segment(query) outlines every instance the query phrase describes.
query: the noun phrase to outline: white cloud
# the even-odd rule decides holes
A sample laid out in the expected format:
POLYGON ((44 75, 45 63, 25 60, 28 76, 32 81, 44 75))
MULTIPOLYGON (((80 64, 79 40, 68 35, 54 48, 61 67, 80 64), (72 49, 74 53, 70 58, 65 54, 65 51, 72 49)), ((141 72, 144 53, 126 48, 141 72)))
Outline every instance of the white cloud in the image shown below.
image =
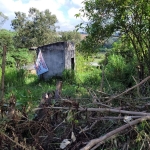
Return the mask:
MULTIPOLYGON (((10 0, 0 0, 0 11, 2 11, 5 15, 9 17, 10 20, 14 19, 15 15, 14 12, 16 11, 20 11, 26 13, 28 13, 29 8, 33 7, 39 9, 40 11, 44 11, 45 9, 49 9, 52 14, 55 14, 59 22, 59 24, 58 25, 63 29, 67 28, 71 30, 71 28, 74 29, 75 22, 75 18, 76 19, 74 15, 79 12, 79 9, 75 8, 74 5, 82 6, 81 5, 81 0, 72 0, 72 4, 69 10, 66 10, 65 10, 66 12, 61 11, 64 6, 68 3, 68 0, 29 0, 29 2, 23 2, 23 0, 16 0, 18 1, 10 0), (68 16, 66 16, 67 12, 67 11, 68 11, 68 16)), ((6 25, 7 27, 9 26, 7 25, 6 25)), ((70 3, 70 0, 69 1, 70 3)))
POLYGON ((7 15, 13 14, 11 15, 13 15, 15 11, 19 11, 23 12, 28 13, 29 8, 34 7, 40 10, 41 11, 46 10, 44 9, 49 9, 51 12, 56 14, 57 16, 57 11, 59 15, 60 13, 58 9, 62 6, 61 5, 65 3, 65 0, 53 0, 49 1, 45 0, 31 0, 27 3, 24 3, 20 0, 15 1, 11 0, 0 0, 0 8, 3 8, 0 10, 4 10, 5 9, 4 13, 7 15))
POLYGON ((73 3, 81 7, 82 5, 83 7, 83 5, 82 1, 84 0, 72 0, 73 3))
POLYGON ((78 14, 79 13, 83 15, 84 14, 79 11, 80 9, 81 8, 76 8, 72 7, 74 8, 70 8, 68 11, 69 18, 74 20, 74 22, 78 22, 78 24, 81 22, 88 22, 88 19, 85 17, 79 18, 81 17, 76 18, 75 14, 78 14))
POLYGON ((68 12, 69 18, 75 18, 75 14, 79 13, 79 9, 72 7, 74 8, 69 9, 68 12))

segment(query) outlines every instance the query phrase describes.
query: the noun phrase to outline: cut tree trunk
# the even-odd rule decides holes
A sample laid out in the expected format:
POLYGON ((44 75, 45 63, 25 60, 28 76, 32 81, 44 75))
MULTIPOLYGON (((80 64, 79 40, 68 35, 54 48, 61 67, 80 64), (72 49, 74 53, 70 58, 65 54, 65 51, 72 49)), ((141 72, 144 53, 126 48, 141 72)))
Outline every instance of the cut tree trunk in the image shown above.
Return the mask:
POLYGON ((6 46, 3 46, 3 52, 2 65, 2 71, 1 84, 1 89, 0 102, 3 103, 4 91, 4 79, 5 71, 6 57, 6 53, 7 49, 6 46))
POLYGON ((56 100, 61 99, 62 87, 62 81, 57 81, 56 86, 55 95, 55 99, 58 99, 56 100))

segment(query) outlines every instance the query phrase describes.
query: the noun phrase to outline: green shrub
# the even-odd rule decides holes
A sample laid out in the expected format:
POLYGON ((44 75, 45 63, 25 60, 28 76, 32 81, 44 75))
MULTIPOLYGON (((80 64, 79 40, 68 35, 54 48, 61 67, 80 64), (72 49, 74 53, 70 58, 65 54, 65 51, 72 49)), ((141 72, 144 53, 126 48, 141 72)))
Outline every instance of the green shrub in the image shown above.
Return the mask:
POLYGON ((25 82, 26 71, 22 69, 18 70, 17 70, 13 68, 7 68, 5 72, 5 85, 14 86, 21 86, 26 83, 25 82))
POLYGON ((110 55, 108 58, 108 64, 107 64, 105 69, 105 73, 109 81, 115 81, 125 83, 129 80, 130 80, 132 75, 134 71, 134 66, 132 66, 132 63, 126 63, 125 59, 120 55, 118 55, 112 54, 114 55, 110 55))
POLYGON ((110 92, 110 91, 113 92, 118 91, 120 92, 134 85, 135 83, 133 77, 134 76, 136 71, 135 72, 135 67, 134 60, 130 62, 126 61, 126 59, 122 56, 118 54, 109 54, 107 58, 107 65, 105 67, 105 81, 108 80, 106 81, 108 82, 104 82, 105 89, 110 92))
POLYGON ((93 85, 100 85, 101 77, 101 73, 100 69, 93 68, 93 71, 87 72, 84 76, 84 77, 83 81, 84 85, 92 86, 93 85))
POLYGON ((91 57, 78 52, 76 52, 76 66, 75 71, 78 73, 82 73, 86 72, 91 71, 91 66, 88 64, 93 61, 93 58, 91 57))
POLYGON ((63 73, 62 77, 63 81, 71 83, 75 83, 76 82, 75 78, 75 74, 74 70, 64 70, 63 73))

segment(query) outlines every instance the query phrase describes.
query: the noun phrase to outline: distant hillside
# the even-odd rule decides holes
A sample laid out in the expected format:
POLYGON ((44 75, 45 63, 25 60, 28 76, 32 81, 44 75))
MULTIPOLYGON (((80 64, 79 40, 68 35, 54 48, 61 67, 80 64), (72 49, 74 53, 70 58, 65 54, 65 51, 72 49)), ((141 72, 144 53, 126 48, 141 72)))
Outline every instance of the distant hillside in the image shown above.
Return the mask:
POLYGON ((88 34, 84 32, 79 32, 81 36, 81 40, 85 39, 85 38, 88 34))
MULTIPOLYGON (((119 32, 114 33, 109 39, 108 37, 108 40, 104 43, 103 48, 107 48, 108 49, 112 48, 113 43, 117 41, 118 40, 120 35, 119 32)), ((85 38, 88 34, 84 32, 79 32, 81 36, 81 40, 85 39, 85 38)))
POLYGON ((119 38, 119 36, 111 36, 105 43, 103 46, 103 47, 108 49, 111 48, 112 48, 114 42, 116 42, 119 38))

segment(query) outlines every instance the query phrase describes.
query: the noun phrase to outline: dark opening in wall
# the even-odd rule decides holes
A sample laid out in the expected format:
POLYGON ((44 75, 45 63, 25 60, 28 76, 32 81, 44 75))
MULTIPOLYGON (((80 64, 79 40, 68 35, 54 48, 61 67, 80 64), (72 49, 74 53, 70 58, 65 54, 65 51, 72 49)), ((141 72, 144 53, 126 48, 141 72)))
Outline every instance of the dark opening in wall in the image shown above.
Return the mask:
POLYGON ((74 70, 74 58, 71 58, 71 69, 74 70))

